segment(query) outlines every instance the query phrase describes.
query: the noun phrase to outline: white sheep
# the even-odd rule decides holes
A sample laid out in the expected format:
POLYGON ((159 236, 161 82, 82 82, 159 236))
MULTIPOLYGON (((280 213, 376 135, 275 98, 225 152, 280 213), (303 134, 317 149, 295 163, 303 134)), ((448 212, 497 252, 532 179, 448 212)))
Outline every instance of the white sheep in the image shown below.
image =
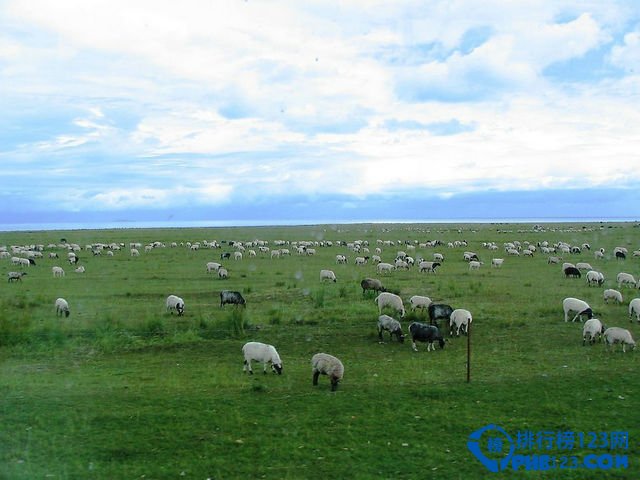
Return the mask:
POLYGON ((586 275, 587 284, 590 286, 595 285, 593 286, 602 285, 604 282, 604 275, 600 272, 594 270, 590 270, 586 275))
POLYGON ((377 271, 379 274, 392 272, 395 268, 393 265, 385 262, 381 262, 377 264, 377 271))
POLYGON ((311 361, 313 378, 312 382, 315 387, 318 383, 318 378, 320 374, 329 376, 331 384, 331 391, 335 391, 337 389, 339 381, 341 381, 344 375, 344 367, 341 361, 337 358, 331 355, 324 353, 318 353, 313 356, 311 361))
POLYGON ((218 277, 221 279, 227 279, 228 277, 228 271, 226 268, 222 267, 221 266, 218 270, 218 277))
POLYGON ((382 314, 383 307, 389 307, 396 311, 400 313, 400 317, 405 317, 405 310, 402 299, 398 295, 388 292, 382 292, 373 300, 377 303, 379 310, 379 314, 382 314))
POLYGON ((238 251, 235 251, 234 254, 234 260, 242 260, 243 256, 242 252, 238 251))
POLYGON ((593 314, 592 310, 588 304, 584 301, 576 298, 568 297, 563 300, 564 318, 566 323, 568 320, 568 316, 569 312, 577 312, 571 321, 574 322, 578 317, 582 322, 582 315, 585 314, 588 318, 592 318, 593 314))
POLYGON ((131 248, 130 250, 130 254, 132 257, 135 256, 137 256, 136 257, 140 255, 139 250, 135 248, 131 248))
POLYGON ((604 335, 605 342, 609 350, 611 345, 618 343, 622 343, 622 350, 624 354, 626 345, 630 345, 634 350, 636 345, 629 330, 618 327, 610 327, 605 330, 604 335))
POLYGON ((430 298, 426 296, 414 295, 409 300, 411 307, 412 312, 418 308, 427 309, 432 302, 430 298))
POLYGON ((577 268, 580 270, 585 270, 590 271, 588 270, 593 270, 592 266, 589 263, 585 262, 577 262, 576 264, 576 268, 577 268))
POLYGON ((609 300, 613 300, 614 302, 621 303, 623 302, 623 298, 622 293, 614 289, 608 289, 604 290, 603 298, 606 304, 609 300))
POLYGON ((271 367, 274 373, 282 374, 283 366, 282 361, 277 351, 273 345, 271 345, 259 342, 247 342, 242 348, 244 359, 244 363, 243 372, 253 373, 251 366, 252 361, 263 362, 263 373, 267 374, 267 364, 271 363, 271 367))
POLYGON ((628 309, 630 321, 634 320, 633 319, 633 315, 635 314, 636 320, 638 322, 640 322, 640 298, 635 298, 630 301, 628 309))
POLYGON ((595 343, 596 337, 600 340, 603 332, 604 332, 604 328, 602 323, 599 319, 591 318, 586 321, 583 327, 583 347, 587 341, 591 344, 595 343))
POLYGON ((468 326, 472 321, 472 315, 468 310, 464 309, 456 309, 451 313, 449 322, 450 330, 450 335, 453 335, 454 326, 456 330, 456 336, 459 336, 461 329, 465 334, 468 330, 468 326))
POLYGON ((185 303, 182 298, 175 295, 169 295, 166 300, 166 310, 172 313, 172 315, 174 310, 180 317, 184 314, 185 307, 185 303))
POLYGON ((220 269, 221 265, 220 263, 214 262, 208 262, 206 265, 206 269, 207 273, 216 272, 220 269))
POLYGON ((383 336, 382 332, 385 330, 389 332, 391 340, 395 334, 399 342, 403 344, 404 338, 404 334, 401 325, 399 321, 387 315, 380 315, 378 318, 377 328, 378 328, 379 341, 382 342, 383 340, 383 336))
POLYGON ((491 267, 497 268, 501 268, 502 264, 503 266, 504 259, 502 258, 493 258, 491 262, 491 267))
POLYGON ((337 281, 336 275, 335 274, 332 270, 322 269, 320 272, 320 281, 324 281, 327 280, 335 282, 337 281))
POLYGON ((77 273, 85 273, 86 270, 84 266, 80 265, 82 266, 77 267, 74 271, 77 273))
POLYGON ((65 276, 65 272, 64 269, 61 268, 63 267, 55 266, 52 268, 53 277, 63 277, 65 276))
POLYGON ((56 315, 58 316, 62 316, 64 314, 66 318, 70 315, 70 311, 68 302, 63 298, 57 298, 55 302, 56 315))
POLYGON ((616 277, 616 281, 618 285, 618 288, 621 288, 623 284, 624 285, 635 287, 636 283, 636 281, 633 275, 628 273, 623 272, 619 272, 616 277))
POLYGON ((471 260, 473 261, 469 261, 469 270, 478 270, 483 263, 484 262, 482 262, 475 260, 471 260))

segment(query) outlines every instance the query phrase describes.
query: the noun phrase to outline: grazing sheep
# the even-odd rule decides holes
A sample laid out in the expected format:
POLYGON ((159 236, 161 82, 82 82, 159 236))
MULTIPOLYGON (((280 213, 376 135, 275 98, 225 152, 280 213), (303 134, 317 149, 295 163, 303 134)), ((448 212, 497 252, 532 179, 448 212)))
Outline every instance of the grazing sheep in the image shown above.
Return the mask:
POLYGON ((240 292, 227 290, 220 291, 220 305, 221 309, 225 304, 232 304, 237 305, 246 306, 246 302, 240 292))
POLYGON ((587 283, 589 286, 596 285, 602 285, 604 282, 604 275, 600 272, 594 270, 590 270, 592 271, 587 272, 586 277, 587 283))
POLYGON ((453 312, 453 308, 449 305, 445 304, 437 304, 431 303, 428 308, 428 312, 430 320, 430 325, 438 325, 437 320, 443 319, 449 321, 450 317, 453 312))
POLYGON ((61 267, 57 266, 53 266, 52 269, 53 277, 63 277, 65 276, 65 272, 64 271, 61 267))
POLYGON ((435 350, 435 345, 433 344, 437 341, 442 349, 445 347, 445 342, 437 326, 416 322, 414 322, 409 325, 409 329, 412 339, 412 349, 417 352, 418 350, 415 342, 419 341, 427 343, 427 351, 435 350))
POLYGON ((130 251, 130 255, 133 257, 138 257, 140 255, 139 250, 135 248, 131 248, 130 251))
POLYGON ((592 266, 589 263, 585 262, 579 262, 577 263, 576 264, 576 268, 580 270, 585 270, 590 271, 588 270, 593 270, 592 266))
POLYGON ((62 316, 64 314, 66 318, 70 315, 70 311, 68 302, 63 298, 57 298, 55 302, 56 315, 58 316, 62 316))
POLYGON ((367 256, 361 257, 363 256, 359 256, 355 258, 355 265, 361 265, 359 266, 365 265, 368 263, 369 257, 367 256))
POLYGON ((341 361, 337 358, 331 355, 324 353, 318 353, 313 356, 311 361, 312 369, 312 383, 315 387, 318 383, 318 379, 320 374, 329 376, 331 384, 331 391, 336 391, 338 384, 342 379, 344 374, 344 367, 341 361))
POLYGON ((27 275, 27 273, 25 272, 19 272, 11 271, 7 273, 8 277, 8 282, 22 281, 22 277, 27 275))
POLYGON ((173 314, 174 310, 181 317, 184 313, 185 307, 185 303, 183 299, 175 295, 169 295, 166 300, 166 310, 173 314))
POLYGON ((388 263, 382 262, 381 262, 377 264, 377 271, 379 274, 392 272, 395 268, 394 266, 388 263))
POLYGON ((591 344, 594 344, 597 336, 599 342, 601 341, 601 337, 605 330, 603 325, 600 320, 595 318, 591 318, 586 321, 583 327, 583 347, 587 341, 591 344))
POLYGON ((548 259, 548 264, 557 264, 561 262, 562 261, 562 257, 554 256, 549 256, 548 259))
POLYGON ((613 300, 614 302, 621 303, 623 302, 623 298, 622 293, 614 289, 607 289, 604 291, 603 298, 606 304, 609 300, 613 300))
POLYGON ((411 310, 414 311, 418 308, 427 309, 432 302, 432 301, 429 297, 417 295, 413 295, 409 300, 411 306, 411 310))
POLYGON ((468 325, 472 322, 472 318, 471 314, 468 310, 464 309, 456 309, 451 313, 450 318, 449 324, 450 330, 450 334, 452 337, 455 326, 456 332, 456 336, 459 336, 461 329, 465 335, 468 331, 468 325))
POLYGON ((337 254, 336 257, 336 263, 339 264, 347 264, 347 258, 345 255, 341 254, 337 254))
POLYGON ((372 290, 376 293, 385 292, 386 290, 381 281, 377 279, 369 278, 364 278, 360 284, 362 288, 364 297, 366 290, 372 290))
POLYGON ((618 285, 618 288, 621 288, 623 284, 624 285, 628 286, 635 287, 636 283, 636 281, 633 275, 628 273, 623 272, 619 272, 616 277, 616 281, 618 285))
POLYGON ((320 272, 320 281, 324 281, 327 280, 331 281, 335 283, 337 280, 336 276, 334 272, 330 270, 322 269, 320 272))
POLYGON ((616 260, 625 260, 626 258, 626 253, 625 253, 622 251, 616 251, 614 252, 616 260))
POLYGON ((640 322, 640 298, 635 298, 630 301, 629 306, 628 308, 630 321, 634 320, 633 319, 633 315, 635 314, 637 323, 638 322, 640 322))
POLYGON ((388 292, 381 292, 375 299, 379 309, 379 314, 382 314, 383 307, 389 307, 396 311, 400 313, 400 317, 405 317, 405 309, 402 300, 398 295, 388 292))
POLYGON ((419 270, 420 272, 435 273, 436 273, 436 268, 442 265, 440 263, 436 261, 422 261, 418 263, 419 270))
POLYGON ((85 273, 85 267, 81 265, 82 266, 78 266, 74 271, 77 273, 85 273))
POLYGON ((566 323, 568 320, 568 316, 569 312, 577 312, 571 321, 574 322, 578 317, 582 323, 582 316, 583 314, 587 316, 587 318, 593 318, 593 311, 585 301, 576 298, 568 297, 563 300, 563 304, 564 318, 566 323))
POLYGON ((566 278, 580 278, 581 274, 580 270, 575 267, 571 266, 569 266, 564 269, 564 273, 566 278))
POLYGON ((208 262, 206 265, 206 269, 207 273, 216 272, 218 272, 221 266, 221 264, 216 262, 208 262))
POLYGON ((247 342, 242 348, 244 360, 243 372, 253 374, 251 363, 253 361, 263 362, 263 373, 267 374, 267 364, 271 364, 271 368, 274 373, 282 374, 283 368, 282 361, 277 351, 273 345, 257 342, 247 342))
POLYGON ((469 270, 478 270, 483 263, 483 262, 472 260, 473 261, 469 261, 469 270))
POLYGON ((390 336, 391 341, 394 335, 395 335, 400 343, 404 343, 404 334, 401 325, 399 321, 387 315, 381 315, 378 317, 378 321, 377 326, 379 339, 382 343, 383 339, 383 330, 389 331, 390 336))
POLYGON ((604 337, 605 343, 610 350, 611 346, 617 343, 622 343, 622 350, 624 354, 626 351, 625 347, 628 345, 632 346, 632 351, 636 345, 629 330, 618 327, 611 327, 606 329, 603 335, 604 337))
POLYGON ((237 251, 235 252, 234 253, 234 260, 242 260, 243 256, 242 252, 238 251, 237 251))
POLYGON ((503 266, 504 259, 502 258, 493 258, 491 262, 491 267, 497 268, 501 268, 502 264, 503 266))
POLYGON ((219 279, 227 279, 229 275, 227 269, 223 267, 220 267, 218 270, 218 275, 219 279))

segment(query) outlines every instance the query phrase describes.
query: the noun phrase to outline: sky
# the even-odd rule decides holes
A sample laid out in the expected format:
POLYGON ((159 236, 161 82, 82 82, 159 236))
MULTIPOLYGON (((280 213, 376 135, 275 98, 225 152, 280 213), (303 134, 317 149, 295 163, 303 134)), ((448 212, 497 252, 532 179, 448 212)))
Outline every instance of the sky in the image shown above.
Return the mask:
POLYGON ((640 218, 640 8, 635 0, 477 0, 425 1, 135 0, 0 0, 0 226, 20 223, 113 222, 216 220, 230 222, 363 221, 489 218, 640 218))

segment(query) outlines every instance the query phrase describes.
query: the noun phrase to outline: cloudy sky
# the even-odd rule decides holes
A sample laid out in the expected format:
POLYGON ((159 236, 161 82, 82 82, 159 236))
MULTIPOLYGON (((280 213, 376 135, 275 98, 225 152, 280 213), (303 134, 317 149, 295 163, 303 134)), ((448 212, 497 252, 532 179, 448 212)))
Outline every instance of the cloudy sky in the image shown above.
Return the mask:
POLYGON ((141 220, 364 220, 466 218, 640 217, 640 8, 635 0, 565 0, 335 1, 221 0, 201 1, 0 0, 0 198, 0 223, 141 220))

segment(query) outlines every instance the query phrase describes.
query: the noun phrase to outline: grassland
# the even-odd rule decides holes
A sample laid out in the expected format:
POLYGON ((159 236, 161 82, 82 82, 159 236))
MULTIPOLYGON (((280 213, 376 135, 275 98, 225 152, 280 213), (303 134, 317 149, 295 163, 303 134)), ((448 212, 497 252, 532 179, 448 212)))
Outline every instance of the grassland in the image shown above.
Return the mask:
MULTIPOLYGON (((77 275, 66 262, 64 248, 48 249, 21 283, 0 282, 0 479, 249 478, 321 479, 639 478, 639 352, 610 352, 602 345, 582 347, 580 324, 563 322, 561 299, 571 295, 587 300, 607 326, 623 326, 640 338, 640 325, 628 323, 626 304, 640 292, 626 288, 624 305, 605 305, 601 291, 613 286, 617 271, 640 274, 640 259, 630 257, 624 262, 612 260, 611 249, 619 244, 633 250, 640 248, 640 230, 632 224, 546 225, 544 231, 533 231, 530 225, 349 225, 253 228, 113 230, 0 233, 0 245, 59 244, 61 238, 80 245, 116 242, 127 246, 112 257, 78 253, 87 273, 77 275), (420 274, 417 270, 397 271, 382 280, 405 299, 417 293, 473 312, 471 382, 466 382, 467 337, 451 338, 444 350, 411 352, 410 342, 378 342, 376 329, 377 309, 371 295, 364 298, 358 282, 367 275, 377 277, 374 266, 354 267, 353 255, 335 241, 368 240, 372 251, 377 239, 398 241, 467 240, 467 248, 417 248, 412 254, 430 259, 435 250, 445 254, 445 262, 436 275, 420 274), (490 473, 467 449, 468 434, 493 422, 512 434, 520 431, 629 432, 629 468, 590 471, 582 469, 490 473), (606 259, 596 261, 590 251, 566 259, 589 262, 607 278, 604 287, 588 287, 584 280, 565 279, 557 265, 547 265, 547 256, 507 257, 501 269, 490 269, 491 254, 482 243, 515 241, 585 243, 606 249, 606 259), (226 261, 231 277, 222 281, 205 271, 206 261, 219 261, 221 251, 232 251, 227 242, 259 240, 300 241, 333 241, 334 247, 318 247, 316 256, 272 259, 267 255, 226 261), (275 344, 284 361, 284 375, 243 374, 240 348, 249 339, 275 344), (340 357, 345 365, 345 377, 337 392, 331 393, 326 377, 312 388, 309 359, 320 350, 340 357), (241 290, 248 303, 246 310, 218 306, 220 289, 241 290), (165 313, 164 300, 170 292, 186 299, 185 317, 165 313), (131 258, 128 242, 156 242, 167 245, 131 258), (471 273, 462 258, 463 250, 476 251, 486 265, 471 273), (189 250, 184 243, 215 239, 224 244, 221 250, 189 250), (68 299, 72 312, 69 318, 56 317, 53 306, 56 297, 68 299), (339 282, 320 284, 319 269, 333 268, 339 282), (62 265, 67 272, 65 278, 52 278, 51 266, 62 265), (336 266, 335 254, 346 253, 351 263, 336 266), (58 251, 60 259, 45 258, 49 251, 58 251)), ((382 260, 392 260, 402 247, 383 247, 382 260)), ((594 450, 579 447, 566 454, 583 457, 594 450)), ((409 314, 403 325, 425 318, 425 314, 409 314)), ((3 272, 17 269, 3 258, 3 272)))

